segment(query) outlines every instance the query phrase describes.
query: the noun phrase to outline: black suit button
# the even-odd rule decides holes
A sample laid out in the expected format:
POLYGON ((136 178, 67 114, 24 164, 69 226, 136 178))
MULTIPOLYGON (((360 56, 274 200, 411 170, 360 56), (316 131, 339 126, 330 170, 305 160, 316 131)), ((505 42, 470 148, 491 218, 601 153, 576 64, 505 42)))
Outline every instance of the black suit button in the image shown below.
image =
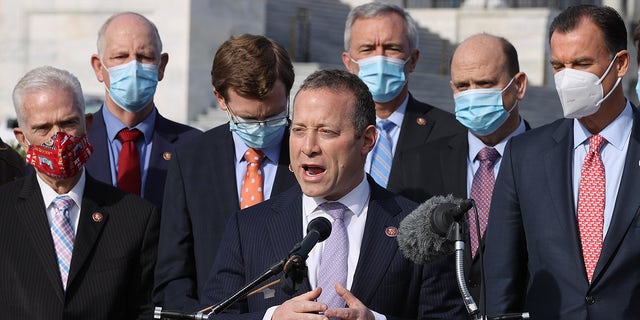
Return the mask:
POLYGON ((475 288, 479 286, 479 284, 474 281, 470 280, 468 280, 468 286, 472 288, 475 288))
POLYGON ((596 302, 596 298, 592 296, 587 296, 585 299, 586 303, 590 305, 592 305, 596 302))

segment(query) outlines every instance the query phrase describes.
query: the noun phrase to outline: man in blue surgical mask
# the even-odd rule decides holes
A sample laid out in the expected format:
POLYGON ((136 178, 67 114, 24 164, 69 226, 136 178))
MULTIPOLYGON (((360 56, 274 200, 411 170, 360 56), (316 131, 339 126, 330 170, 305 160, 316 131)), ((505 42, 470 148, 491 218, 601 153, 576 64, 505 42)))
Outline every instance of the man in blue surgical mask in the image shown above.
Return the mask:
POLYGON ((154 302, 168 310, 195 311, 204 285, 208 277, 225 230, 227 218, 236 212, 266 200, 288 189, 296 183, 294 175, 289 169, 289 96, 294 80, 293 65, 286 50, 274 40, 258 35, 244 34, 231 37, 218 48, 213 59, 211 74, 213 92, 221 109, 226 111, 229 122, 212 129, 177 149, 168 171, 161 225, 161 235, 155 281, 154 302))
POLYGON ((506 39, 488 34, 478 34, 465 39, 454 52, 451 62, 451 87, 454 94, 456 117, 469 131, 449 137, 442 138, 406 153, 402 158, 404 166, 401 173, 400 186, 400 193, 418 202, 422 202, 432 196, 452 194, 461 198, 472 198, 476 201, 479 217, 478 222, 480 229, 476 228, 475 215, 467 220, 466 273, 468 286, 476 301, 479 302, 480 276, 480 264, 477 253, 482 246, 482 240, 488 218, 491 193, 507 141, 513 136, 523 132, 530 127, 518 114, 518 101, 524 98, 527 86, 527 77, 519 68, 517 53, 514 47, 506 39))
POLYGON ((131 193, 139 195, 161 208, 167 167, 175 146, 200 133, 200 131, 185 125, 168 120, 160 115, 153 100, 158 81, 163 80, 165 68, 168 62, 168 53, 162 53, 162 43, 157 29, 153 23, 143 16, 132 12, 124 12, 112 16, 103 24, 98 33, 97 48, 98 53, 91 56, 91 63, 97 79, 105 87, 105 101, 101 109, 94 114, 93 126, 89 132, 88 137, 95 150, 86 167, 97 179, 131 193))
POLYGON ((377 183, 391 191, 398 192, 399 172, 404 165, 399 159, 401 154, 407 150, 433 140, 464 131, 464 127, 459 124, 451 114, 427 104, 417 101, 408 91, 408 76, 416 67, 420 54, 418 47, 418 30, 415 22, 405 10, 395 5, 377 2, 372 2, 355 7, 350 11, 345 25, 343 63, 350 72, 358 75, 369 87, 376 105, 376 125, 379 136, 375 147, 368 155, 365 169, 375 179, 377 183))

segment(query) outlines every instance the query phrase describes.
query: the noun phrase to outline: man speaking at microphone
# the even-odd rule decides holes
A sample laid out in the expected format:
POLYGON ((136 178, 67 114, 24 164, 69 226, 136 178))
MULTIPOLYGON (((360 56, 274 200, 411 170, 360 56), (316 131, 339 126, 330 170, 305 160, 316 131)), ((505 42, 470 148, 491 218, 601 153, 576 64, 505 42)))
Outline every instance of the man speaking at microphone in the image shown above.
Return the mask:
POLYGON ((288 297, 278 287, 248 298, 231 305, 226 314, 215 316, 220 319, 237 317, 257 319, 322 319, 331 318, 350 319, 423 318, 436 319, 467 319, 464 306, 457 290, 453 266, 447 258, 423 265, 414 264, 402 256, 395 239, 400 221, 416 207, 415 203, 387 191, 363 173, 366 157, 375 144, 377 136, 375 125, 375 105, 367 86, 355 75, 339 70, 317 71, 305 80, 295 98, 290 138, 291 166, 299 185, 267 201, 239 212, 230 218, 218 256, 203 292, 202 304, 206 306, 222 301, 288 254, 291 248, 303 238, 307 223, 318 216, 323 216, 333 222, 330 237, 312 249, 307 260, 308 275, 299 288, 299 296, 288 297))

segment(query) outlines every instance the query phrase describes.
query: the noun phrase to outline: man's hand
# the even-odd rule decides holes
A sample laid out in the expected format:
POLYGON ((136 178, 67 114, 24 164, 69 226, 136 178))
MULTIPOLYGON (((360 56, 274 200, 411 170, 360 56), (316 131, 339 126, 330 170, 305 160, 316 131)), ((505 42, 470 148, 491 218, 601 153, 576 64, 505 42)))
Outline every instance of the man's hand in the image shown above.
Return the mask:
POLYGON ((295 320, 299 319, 308 320, 317 320, 326 319, 326 317, 318 313, 326 311, 327 309, 327 305, 323 303, 313 301, 320 296, 322 290, 320 287, 295 297, 286 301, 275 310, 272 317, 272 320, 295 320))
POLYGON ((359 300, 350 292, 340 284, 338 282, 335 286, 336 291, 342 298, 347 304, 348 308, 327 309, 323 314, 328 318, 351 319, 364 320, 374 320, 375 318, 372 312, 359 300))

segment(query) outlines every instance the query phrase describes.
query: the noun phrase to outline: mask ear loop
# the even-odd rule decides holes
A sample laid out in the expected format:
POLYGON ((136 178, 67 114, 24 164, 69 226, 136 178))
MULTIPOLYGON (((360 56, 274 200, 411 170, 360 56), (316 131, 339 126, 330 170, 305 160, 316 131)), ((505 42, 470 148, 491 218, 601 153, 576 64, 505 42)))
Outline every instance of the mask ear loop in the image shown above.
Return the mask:
MULTIPOLYGON (((505 92, 508 87, 514 82, 515 77, 516 76, 512 77, 509 83, 502 89, 501 94, 505 92)), ((506 112, 510 114, 514 110, 518 103, 518 99, 516 97, 516 99, 513 106, 506 112)))
MULTIPOLYGON (((606 95, 595 104, 596 107, 599 107, 613 92, 617 87, 623 78, 619 77, 618 77, 615 84, 614 85, 607 95, 606 95)), ((601 78, 600 77, 596 83, 596 85, 601 85, 602 82, 611 69, 615 61, 618 57, 617 53, 616 55, 612 60, 610 64, 601 78)))

